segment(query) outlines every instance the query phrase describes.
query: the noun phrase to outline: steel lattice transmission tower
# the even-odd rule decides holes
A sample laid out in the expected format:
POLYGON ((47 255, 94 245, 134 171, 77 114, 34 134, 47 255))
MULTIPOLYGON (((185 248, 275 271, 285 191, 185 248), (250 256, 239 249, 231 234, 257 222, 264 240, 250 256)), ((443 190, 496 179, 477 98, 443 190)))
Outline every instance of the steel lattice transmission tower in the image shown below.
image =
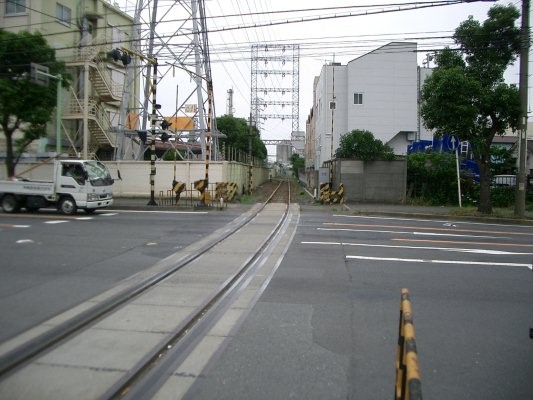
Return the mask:
POLYGON ((258 127, 261 120, 274 119, 292 119, 292 131, 296 133, 299 129, 299 45, 293 44, 282 44, 262 43, 252 45, 251 54, 251 117, 258 127))
MULTIPOLYGON (((178 98, 178 88, 175 89, 176 97, 176 109, 174 113, 165 112, 165 117, 174 116, 178 117, 183 116, 190 117, 194 122, 194 129, 183 138, 191 142, 201 142, 203 160, 209 152, 209 147, 206 143, 209 139, 210 134, 216 132, 214 103, 212 99, 212 82, 204 0, 164 0, 137 0, 134 17, 134 26, 129 49, 152 60, 157 60, 157 79, 159 87, 164 86, 166 78, 179 78, 179 102, 178 98), (191 104, 196 106, 191 108, 191 104)), ((153 67, 150 63, 141 61, 132 53, 133 63, 127 67, 125 91, 130 87, 130 83, 137 79, 145 83, 139 98, 135 98, 135 104, 131 104, 125 95, 121 110, 119 128, 124 126, 128 109, 140 110, 141 124, 140 129, 146 130, 150 122, 151 96, 153 89, 153 67)), ((118 150, 116 158, 121 159, 124 151, 118 150)), ((216 135, 214 135, 215 152, 213 158, 216 158, 216 135)))

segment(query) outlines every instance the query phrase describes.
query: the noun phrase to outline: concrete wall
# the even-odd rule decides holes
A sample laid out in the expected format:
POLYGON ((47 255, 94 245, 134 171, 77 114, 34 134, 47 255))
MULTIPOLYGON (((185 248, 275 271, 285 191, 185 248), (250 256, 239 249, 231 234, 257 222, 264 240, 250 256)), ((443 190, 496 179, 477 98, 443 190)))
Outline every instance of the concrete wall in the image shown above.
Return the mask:
MULTIPOLYGON (((111 176, 116 179, 112 189, 116 197, 137 197, 150 195, 150 171, 151 167, 149 161, 107 161, 103 163, 110 169, 111 176), (118 180, 119 171, 122 179, 118 180)), ((219 182, 234 182, 238 184, 238 195, 242 194, 244 188, 248 188, 248 165, 234 162, 224 161, 220 162, 209 162, 209 179, 210 185, 219 182)), ((176 163, 176 181, 185 182, 187 189, 191 189, 194 181, 205 178, 206 165, 204 161, 183 161, 176 163)), ((172 188, 172 182, 174 178, 174 161, 169 161, 156 161, 155 193, 157 197, 162 190, 166 196, 166 191, 172 188)), ((37 164, 17 164, 16 174, 32 180, 52 180, 52 163, 43 164, 26 172, 24 172, 37 164)), ((267 181, 270 169, 261 167, 254 167, 252 184, 254 188, 267 181)), ((0 171, 0 179, 6 179, 6 170, 4 166, 0 171)))
POLYGON ((365 162, 357 160, 336 160, 334 170, 335 181, 334 184, 335 190, 340 182, 344 183, 345 197, 345 201, 352 202, 372 202, 401 203, 405 202, 406 196, 406 186, 407 164, 406 160, 380 161, 365 162))

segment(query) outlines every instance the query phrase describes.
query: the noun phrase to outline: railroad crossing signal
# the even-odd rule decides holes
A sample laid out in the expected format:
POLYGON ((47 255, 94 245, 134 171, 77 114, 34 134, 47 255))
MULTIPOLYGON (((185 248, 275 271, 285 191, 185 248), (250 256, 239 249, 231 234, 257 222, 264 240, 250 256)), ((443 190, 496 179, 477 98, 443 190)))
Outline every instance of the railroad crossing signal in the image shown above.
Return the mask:
POLYGON ((36 63, 30 62, 30 77, 32 82, 44 86, 48 86, 49 82, 49 77, 51 76, 49 73, 49 69, 47 66, 36 63))

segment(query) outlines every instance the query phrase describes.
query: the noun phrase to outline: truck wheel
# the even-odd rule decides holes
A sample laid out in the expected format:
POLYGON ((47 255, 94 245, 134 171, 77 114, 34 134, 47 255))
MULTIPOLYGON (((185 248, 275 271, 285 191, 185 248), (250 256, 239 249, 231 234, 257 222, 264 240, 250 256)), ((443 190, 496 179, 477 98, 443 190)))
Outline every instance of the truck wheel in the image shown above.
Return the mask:
POLYGON ((14 213, 19 211, 20 210, 20 206, 15 196, 10 194, 7 194, 2 197, 1 205, 4 212, 9 213, 14 213))
POLYGON ((75 214, 77 211, 77 207, 75 202, 73 198, 69 197, 65 197, 60 200, 60 201, 58 205, 58 209, 64 214, 69 215, 75 214))

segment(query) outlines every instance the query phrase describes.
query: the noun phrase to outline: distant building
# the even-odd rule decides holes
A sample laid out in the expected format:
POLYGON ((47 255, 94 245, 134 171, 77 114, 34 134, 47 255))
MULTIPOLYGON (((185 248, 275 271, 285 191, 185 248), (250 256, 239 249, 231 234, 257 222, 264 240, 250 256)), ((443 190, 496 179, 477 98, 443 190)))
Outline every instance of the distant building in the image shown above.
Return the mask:
MULTIPOLYGON (((7 31, 16 32, 24 30, 40 32, 51 47, 56 50, 56 59, 65 62, 72 79, 70 89, 62 91, 61 140, 61 151, 86 158, 97 157, 104 160, 113 158, 117 151, 126 152, 133 156, 138 150, 137 142, 123 137, 123 130, 128 124, 128 107, 134 107, 134 99, 139 93, 139 80, 132 71, 139 62, 135 57, 129 58, 122 50, 116 51, 123 47, 129 49, 136 44, 133 35, 133 18, 118 7, 105 0, 68 0, 46 1, 17 0, 9 2, 4 1, 0 7, 0 26, 7 31)), ((48 127, 49 137, 34 143, 33 152, 42 153, 55 151, 55 118, 52 117, 48 127)), ((6 147, 0 143, 0 152, 6 147)))
POLYGON ((301 131, 293 131, 291 134, 291 145, 293 153, 297 154, 301 157, 304 158, 305 154, 305 132, 301 131))
POLYGON ((376 138, 390 145, 397 155, 407 154, 407 145, 418 139, 431 139, 431 133, 424 128, 418 115, 419 89, 430 70, 418 68, 416 55, 417 47, 416 43, 404 43, 394 42, 382 47, 351 61, 346 65, 335 63, 324 65, 319 76, 315 81, 314 92, 314 104, 307 122, 306 130, 306 154, 311 155, 311 148, 314 147, 313 161, 305 164, 317 169, 330 159, 338 147, 342 135, 356 129, 367 130, 373 133, 376 138))

